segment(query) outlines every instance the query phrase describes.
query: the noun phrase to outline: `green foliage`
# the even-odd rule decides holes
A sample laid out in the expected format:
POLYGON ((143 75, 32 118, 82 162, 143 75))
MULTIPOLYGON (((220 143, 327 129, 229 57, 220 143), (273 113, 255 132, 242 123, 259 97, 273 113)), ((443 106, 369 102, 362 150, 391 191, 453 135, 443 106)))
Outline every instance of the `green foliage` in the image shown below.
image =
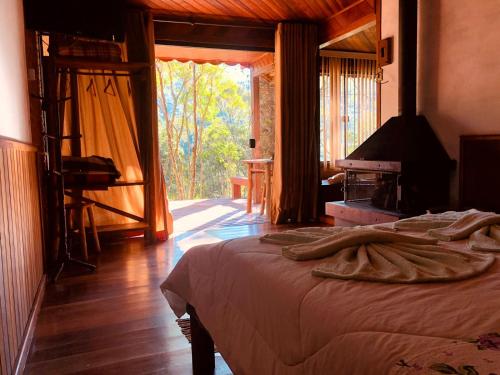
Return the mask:
POLYGON ((245 174, 245 169, 241 160, 250 157, 250 151, 247 146, 250 127, 250 82, 248 69, 229 67, 223 64, 219 65, 182 63, 176 61, 166 62, 156 61, 157 74, 160 156, 167 184, 169 198, 174 200, 181 199, 213 198, 230 196, 229 177, 245 174))

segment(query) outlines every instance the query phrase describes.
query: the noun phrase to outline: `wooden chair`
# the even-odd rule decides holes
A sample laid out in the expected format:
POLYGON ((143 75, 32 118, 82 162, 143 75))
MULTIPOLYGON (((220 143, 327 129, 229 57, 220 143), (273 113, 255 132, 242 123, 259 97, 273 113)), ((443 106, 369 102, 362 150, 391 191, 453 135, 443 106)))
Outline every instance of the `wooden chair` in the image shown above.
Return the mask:
POLYGON ((94 218, 93 209, 94 203, 77 202, 65 204, 68 231, 70 231, 78 235, 80 239, 82 254, 85 260, 88 260, 88 255, 86 237, 86 232, 84 216, 84 212, 87 211, 88 218, 95 242, 95 247, 97 252, 101 252, 100 244, 94 218), (73 224, 73 218, 76 218, 76 228, 73 224))
POLYGON ((246 177, 237 176, 235 177, 231 177, 230 180, 232 188, 232 198, 233 200, 242 198, 241 197, 241 187, 244 186, 248 187, 248 178, 246 177))

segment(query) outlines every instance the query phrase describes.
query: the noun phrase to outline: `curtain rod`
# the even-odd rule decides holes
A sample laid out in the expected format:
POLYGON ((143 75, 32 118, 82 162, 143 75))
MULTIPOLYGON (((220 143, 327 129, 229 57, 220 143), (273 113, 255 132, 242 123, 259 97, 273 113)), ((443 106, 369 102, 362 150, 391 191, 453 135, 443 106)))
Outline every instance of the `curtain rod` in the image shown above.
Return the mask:
POLYGON ((102 76, 127 77, 131 77, 134 75, 130 73, 125 73, 105 72, 91 72, 71 71, 59 71, 60 74, 66 74, 73 73, 80 76, 87 76, 85 75, 92 76, 102 76))
POLYGON ((360 59, 373 60, 377 60, 377 56, 376 53, 370 53, 356 52, 346 51, 324 50, 320 50, 320 56, 323 57, 328 57, 347 58, 360 59))
POLYGON ((225 27, 240 28, 255 29, 274 30, 276 26, 272 25, 248 25, 242 24, 240 25, 227 23, 205 22, 200 21, 178 20, 174 20, 162 19, 154 18, 154 22, 164 23, 181 24, 185 24, 193 26, 206 26, 225 27))

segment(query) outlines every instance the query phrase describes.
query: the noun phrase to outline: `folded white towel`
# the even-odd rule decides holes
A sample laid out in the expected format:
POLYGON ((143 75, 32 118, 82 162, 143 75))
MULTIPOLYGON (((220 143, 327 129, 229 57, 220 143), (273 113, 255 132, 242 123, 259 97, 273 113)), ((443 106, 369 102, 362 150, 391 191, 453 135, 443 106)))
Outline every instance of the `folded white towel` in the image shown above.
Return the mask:
POLYGON ((428 244, 437 244, 436 239, 407 235, 399 233, 387 231, 364 227, 355 227, 342 230, 335 234, 310 243, 286 246, 282 248, 282 255, 290 259, 300 260, 320 259, 334 254, 340 250, 355 246, 371 243, 395 243, 428 244))
POLYGON ((472 210, 464 212, 448 212, 441 214, 429 214, 400 221, 390 228, 380 226, 303 228, 262 236, 260 241, 286 245, 282 249, 282 255, 290 259, 298 261, 326 258, 324 263, 314 267, 312 271, 313 275, 322 277, 395 283, 412 283, 461 280, 483 273, 494 261, 496 257, 492 254, 463 252, 446 249, 438 244, 438 240, 450 241, 470 237, 469 245, 473 250, 492 251, 500 251, 500 215, 472 210), (427 234, 411 235, 398 232, 403 229, 415 232, 427 232, 427 234))
POLYGON ((500 215, 490 212, 473 212, 462 217, 447 227, 435 229, 430 229, 427 233, 431 236, 443 241, 454 241, 468 238, 470 235, 484 227, 500 224, 500 215))
POLYGON ((457 251, 447 250, 437 245, 424 245, 404 243, 370 243, 342 250, 335 255, 326 259, 325 262, 314 268, 312 272, 314 276, 354 280, 375 281, 389 283, 413 283, 455 281, 472 277, 486 271, 495 259, 494 255, 485 253, 464 253, 457 251))
POLYGON ((259 239, 261 242, 288 245, 307 243, 310 243, 336 234, 346 229, 345 227, 308 227, 304 228, 300 228, 276 233, 262 235, 259 239))
POLYGON ((500 252, 500 225, 492 225, 490 226, 486 226, 475 232, 469 237, 468 245, 471 250, 479 251, 494 252, 500 252))
POLYGON ((425 232, 430 229, 434 229, 446 227, 452 224, 463 217, 473 213, 478 213, 479 211, 475 209, 461 212, 453 211, 447 211, 443 213, 431 214, 426 214, 399 220, 393 223, 393 228, 397 230, 404 230, 418 232, 425 232))

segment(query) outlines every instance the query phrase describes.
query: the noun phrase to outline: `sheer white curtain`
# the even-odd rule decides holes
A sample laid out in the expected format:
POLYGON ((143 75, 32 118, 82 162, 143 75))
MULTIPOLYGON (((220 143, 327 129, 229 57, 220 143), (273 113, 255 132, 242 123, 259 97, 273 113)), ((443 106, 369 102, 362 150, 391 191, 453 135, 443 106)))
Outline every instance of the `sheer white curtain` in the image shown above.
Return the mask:
POLYGON ((321 147, 321 156, 326 168, 328 163, 333 167, 335 160, 345 158, 375 131, 377 127, 377 96, 376 60, 330 57, 321 57, 320 95, 321 147))

